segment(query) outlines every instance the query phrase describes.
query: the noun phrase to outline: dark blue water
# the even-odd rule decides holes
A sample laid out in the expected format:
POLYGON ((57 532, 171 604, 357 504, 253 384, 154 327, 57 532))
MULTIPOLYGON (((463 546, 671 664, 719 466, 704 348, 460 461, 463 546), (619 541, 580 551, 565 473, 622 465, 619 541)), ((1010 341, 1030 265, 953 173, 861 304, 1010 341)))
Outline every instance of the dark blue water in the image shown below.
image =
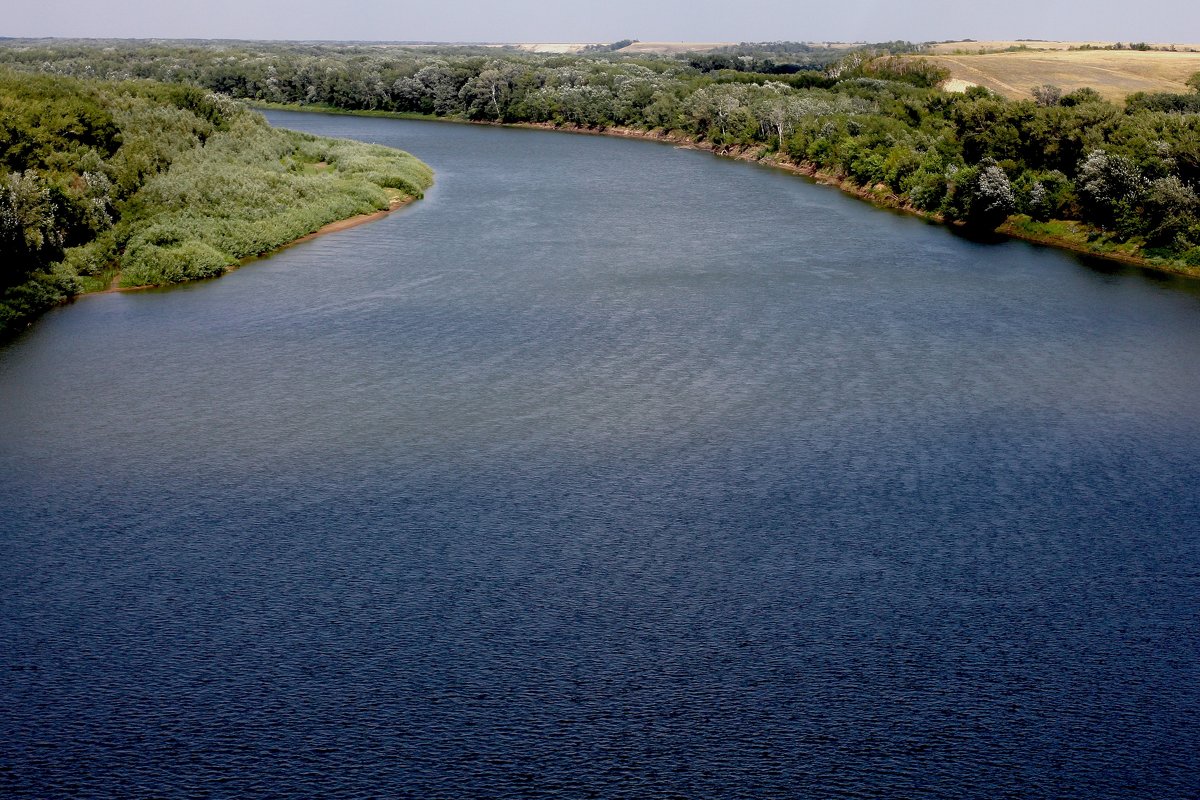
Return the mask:
POLYGON ((276 124, 402 146, 436 167, 438 184, 425 200, 382 221, 299 245, 217 281, 165 291, 91 297, 50 314, 0 354, 0 795, 8 797, 917 797, 1194 798, 1200 795, 1200 299, 1197 284, 1108 269, 1020 243, 982 245, 770 170, 643 142, 413 122, 272 113, 276 124))

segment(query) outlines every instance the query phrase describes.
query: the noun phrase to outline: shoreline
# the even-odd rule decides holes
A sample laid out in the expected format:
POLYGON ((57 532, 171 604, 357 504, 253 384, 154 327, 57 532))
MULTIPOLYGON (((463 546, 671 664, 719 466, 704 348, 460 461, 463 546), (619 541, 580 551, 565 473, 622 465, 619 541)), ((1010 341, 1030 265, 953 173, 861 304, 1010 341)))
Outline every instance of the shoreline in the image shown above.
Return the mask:
MULTIPOLYGON (((962 229, 962 223, 947 220, 940 214, 923 211, 904 201, 881 184, 875 188, 858 185, 834 173, 823 170, 811 162, 796 163, 768 150, 765 145, 748 146, 740 145, 717 147, 705 142, 699 142, 684 134, 662 133, 618 126, 603 129, 557 126, 552 123, 500 123, 485 121, 467 121, 473 124, 546 130, 593 135, 606 135, 660 142, 711 153, 718 156, 767 166, 807 178, 817 183, 834 187, 845 193, 876 206, 918 217, 931 223, 962 229)), ((993 232, 1000 236, 1067 251, 1082 256, 1109 261, 1184 278, 1200 279, 1200 269, 1158 261, 1139 255, 1091 249, 1086 244, 1051 235, 1024 231, 1014 225, 1010 217, 993 232)), ((1078 220, 1063 220, 1082 225, 1078 220)))
MULTIPOLYGON (((885 188, 877 189, 856 184, 839 175, 821 169, 812 162, 792 162, 767 149, 766 145, 739 145, 719 147, 676 131, 646 130, 624 126, 589 128, 574 124, 561 125, 550 122, 520 122, 508 123, 490 120, 470 120, 405 112, 358 110, 245 101, 252 107, 259 109, 422 120, 448 123, 549 131, 585 135, 611 136, 657 142, 708 152, 716 156, 760 164, 785 171, 837 189, 879 207, 912 215, 932 223, 961 228, 961 223, 946 221, 942 215, 917 209, 885 188)), ((1010 221, 1005 221, 995 231, 995 235, 1062 250, 1078 255, 1185 278, 1200 279, 1200 269, 1170 262, 1156 261, 1144 256, 1093 249, 1085 244, 1052 235, 1020 230, 1010 221)))
MULTIPOLYGON (((359 226, 383 218, 415 201, 416 197, 408 195, 391 198, 387 208, 327 223, 316 230, 280 245, 268 251, 240 259, 215 278, 222 277, 256 260, 268 257, 295 245, 312 240, 318 237, 359 226)), ((76 294, 76 299, 91 296, 139 291, 184 285, 184 283, 153 284, 125 287, 115 285, 121 275, 118 271, 113 278, 113 284, 104 289, 76 294)), ((188 284, 198 282, 192 280, 184 282, 188 284)))

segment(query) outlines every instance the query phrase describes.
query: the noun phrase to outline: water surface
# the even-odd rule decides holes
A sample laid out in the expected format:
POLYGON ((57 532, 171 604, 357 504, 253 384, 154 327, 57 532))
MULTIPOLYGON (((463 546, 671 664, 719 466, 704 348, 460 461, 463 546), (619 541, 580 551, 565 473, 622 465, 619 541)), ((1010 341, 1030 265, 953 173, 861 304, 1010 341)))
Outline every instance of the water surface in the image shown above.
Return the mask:
POLYGON ((1195 797, 1200 794, 1200 299, 1197 284, 1095 265, 1022 243, 982 245, 779 172, 646 142, 395 120, 271 113, 275 124, 403 147, 434 166, 438 183, 425 200, 384 220, 298 245, 216 281, 162 291, 94 296, 53 312, 0 352, 0 791, 7 796, 637 797, 1195 797))

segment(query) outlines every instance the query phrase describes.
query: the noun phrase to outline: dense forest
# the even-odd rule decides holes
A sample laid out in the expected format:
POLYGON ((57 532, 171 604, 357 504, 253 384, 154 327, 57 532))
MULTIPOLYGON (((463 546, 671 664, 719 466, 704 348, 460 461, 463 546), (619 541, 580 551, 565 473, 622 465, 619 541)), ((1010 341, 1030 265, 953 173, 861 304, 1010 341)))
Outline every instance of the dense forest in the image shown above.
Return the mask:
POLYGON ((261 115, 226 97, 192 85, 136 81, 113 82, 23 74, 0 68, 0 336, 12 333, 38 313, 81 292, 119 286, 171 283, 218 275, 245 257, 266 252, 333 221, 386 207, 402 195, 419 196, 432 179, 428 168, 410 155, 384 147, 321 138, 270 128, 261 115))

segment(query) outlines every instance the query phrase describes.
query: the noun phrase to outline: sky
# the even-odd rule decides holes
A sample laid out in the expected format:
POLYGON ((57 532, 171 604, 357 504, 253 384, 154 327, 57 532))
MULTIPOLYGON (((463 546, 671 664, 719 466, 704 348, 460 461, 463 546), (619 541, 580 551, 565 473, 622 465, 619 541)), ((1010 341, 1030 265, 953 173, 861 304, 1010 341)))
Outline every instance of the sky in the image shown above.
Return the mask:
POLYGON ((981 3, 944 0, 824 0, 664 0, 507 0, 503 3, 472 0, 48 0, 3 0, 0 35, 19 37, 211 38, 496 42, 603 42, 632 37, 644 41, 857 41, 1038 38, 1047 39, 1200 43, 1200 13, 1192 0, 1015 0, 981 3))

